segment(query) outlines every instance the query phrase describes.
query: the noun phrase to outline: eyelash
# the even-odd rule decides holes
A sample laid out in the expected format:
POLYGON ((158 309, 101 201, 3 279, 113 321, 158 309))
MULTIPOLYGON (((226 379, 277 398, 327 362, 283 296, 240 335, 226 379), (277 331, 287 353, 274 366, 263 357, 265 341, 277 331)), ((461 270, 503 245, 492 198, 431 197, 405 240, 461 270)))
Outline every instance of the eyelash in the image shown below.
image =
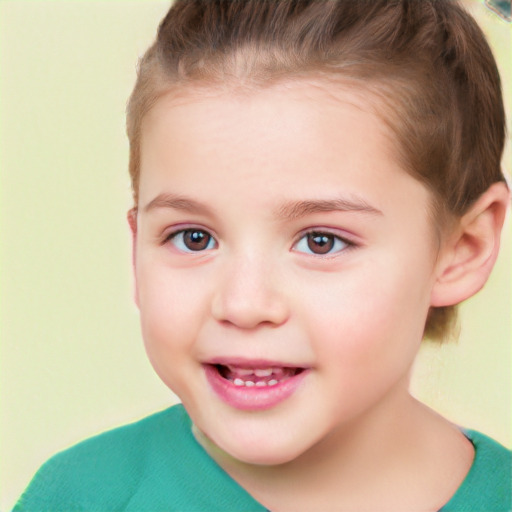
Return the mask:
MULTIPOLYGON (((171 232, 167 235, 163 241, 163 245, 170 243, 176 247, 179 251, 188 254, 199 253, 206 250, 210 250, 213 248, 208 246, 212 240, 217 245, 214 237, 207 230, 200 228, 190 227, 171 232), (176 246, 175 240, 179 237, 183 237, 186 233, 201 233, 205 234, 208 238, 208 245, 204 249, 198 250, 193 250, 185 247, 180 248, 176 246)), ((180 244, 184 246, 183 239, 180 244)))
MULTIPOLYGON (((296 252, 312 256, 323 257, 331 257, 336 254, 346 251, 356 246, 355 243, 328 230, 312 229, 301 233, 297 241, 293 244, 292 249, 296 252), (314 237, 324 237, 323 242, 327 243, 332 242, 332 247, 328 249, 325 253, 314 253, 309 246, 309 241, 314 237), (305 247, 303 250, 296 251, 302 241, 307 244, 307 249, 312 251, 308 253, 305 247), (332 252, 332 248, 336 247, 338 245, 337 251, 332 252), (343 244, 340 249, 339 244, 343 244)), ((170 243, 179 251, 186 254, 190 254, 199 253, 214 249, 218 246, 214 236, 210 234, 207 230, 200 228, 189 227, 169 233, 164 239, 162 245, 170 243), (183 238, 187 233, 194 234, 200 233, 207 236, 207 246, 198 250, 193 250, 186 246, 183 238), (180 247, 177 246, 176 240, 179 240, 180 247), (213 241, 214 247, 210 247, 213 241)))
POLYGON ((312 229, 301 233, 300 237, 297 242, 293 246, 294 251, 303 240, 310 250, 308 237, 322 237, 327 238, 332 241, 333 246, 324 253, 307 252, 304 250, 295 252, 300 252, 303 254, 307 254, 311 256, 324 257, 331 257, 345 251, 355 247, 355 243, 328 230, 316 229, 312 229), (342 248, 338 247, 336 251, 332 252, 332 248, 336 246, 336 244, 342 244, 342 248))

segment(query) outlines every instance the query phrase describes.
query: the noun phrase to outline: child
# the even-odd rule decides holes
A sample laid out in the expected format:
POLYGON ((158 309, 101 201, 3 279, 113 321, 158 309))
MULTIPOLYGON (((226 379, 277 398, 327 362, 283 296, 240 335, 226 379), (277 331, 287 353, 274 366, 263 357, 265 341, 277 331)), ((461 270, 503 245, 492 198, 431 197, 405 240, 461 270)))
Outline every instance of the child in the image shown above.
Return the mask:
POLYGON ((127 215, 133 235, 136 296, 147 353, 159 377, 182 399, 182 404, 82 443, 52 458, 40 470, 14 510, 347 511, 509 511, 511 453, 479 432, 459 429, 411 397, 408 390, 411 368, 422 338, 445 338, 453 322, 455 305, 475 294, 483 286, 496 259, 509 193, 500 169, 505 125, 499 78, 492 55, 478 27, 457 3, 447 0, 338 0, 177 0, 161 24, 156 41, 141 61, 138 80, 128 106, 131 174, 135 206, 127 215))

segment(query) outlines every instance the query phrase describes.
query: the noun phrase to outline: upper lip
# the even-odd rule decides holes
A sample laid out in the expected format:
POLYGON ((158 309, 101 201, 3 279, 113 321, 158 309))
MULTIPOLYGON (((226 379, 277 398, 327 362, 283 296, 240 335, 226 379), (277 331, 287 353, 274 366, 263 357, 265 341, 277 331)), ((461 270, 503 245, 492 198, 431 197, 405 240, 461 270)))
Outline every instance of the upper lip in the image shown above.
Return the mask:
POLYGON ((235 357, 219 356, 205 361, 204 364, 228 366, 231 366, 243 368, 268 368, 272 367, 276 368, 303 368, 305 369, 310 367, 309 365, 299 364, 266 359, 250 359, 242 357, 235 357))

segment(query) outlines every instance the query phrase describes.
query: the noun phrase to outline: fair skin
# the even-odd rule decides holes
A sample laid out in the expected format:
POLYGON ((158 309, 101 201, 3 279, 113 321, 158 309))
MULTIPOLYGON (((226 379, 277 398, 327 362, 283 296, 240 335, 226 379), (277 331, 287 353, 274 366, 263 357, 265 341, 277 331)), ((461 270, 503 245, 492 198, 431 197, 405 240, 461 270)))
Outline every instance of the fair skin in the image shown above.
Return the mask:
MULTIPOLYGON (((160 379, 180 397, 192 419, 198 441, 227 472, 266 507, 274 511, 329 510, 436 510, 449 500, 466 475, 474 456, 472 446, 455 427, 413 399, 408 392, 409 377, 430 306, 456 303, 477 290, 479 279, 466 277, 477 256, 491 268, 508 195, 504 186, 479 203, 479 222, 490 234, 482 244, 470 228, 475 222, 444 237, 440 246, 428 214, 430 196, 425 187, 398 167, 387 128, 361 97, 347 88, 327 95, 323 87, 306 82, 295 82, 246 93, 185 94, 161 98, 143 122, 139 204, 136 218, 130 217, 133 234, 136 296, 147 353, 160 379), (295 386, 277 402, 267 387, 238 388, 228 377, 227 364, 237 374, 273 366, 295 386), (465 281, 465 289, 457 294, 453 282, 465 281)), ((280 380, 274 390, 286 389, 280 380)))

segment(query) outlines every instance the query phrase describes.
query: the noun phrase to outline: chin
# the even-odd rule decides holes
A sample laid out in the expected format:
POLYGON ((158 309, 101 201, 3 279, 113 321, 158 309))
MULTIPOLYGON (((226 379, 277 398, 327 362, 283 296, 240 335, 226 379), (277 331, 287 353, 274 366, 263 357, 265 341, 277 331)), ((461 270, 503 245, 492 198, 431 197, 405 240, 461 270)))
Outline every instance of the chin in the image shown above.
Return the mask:
POLYGON ((298 455, 297 454, 281 453, 267 453, 266 451, 258 450, 252 452, 242 451, 244 452, 231 453, 231 456, 237 460, 246 464, 261 466, 275 466, 288 463, 296 459, 298 455))
POLYGON ((248 464, 264 466, 274 466, 288 463, 294 460, 307 450, 307 447, 294 443, 289 439, 283 441, 275 438, 269 442, 262 442, 261 440, 247 439, 248 440, 239 439, 233 443, 233 439, 220 441, 217 446, 236 460, 248 464))

